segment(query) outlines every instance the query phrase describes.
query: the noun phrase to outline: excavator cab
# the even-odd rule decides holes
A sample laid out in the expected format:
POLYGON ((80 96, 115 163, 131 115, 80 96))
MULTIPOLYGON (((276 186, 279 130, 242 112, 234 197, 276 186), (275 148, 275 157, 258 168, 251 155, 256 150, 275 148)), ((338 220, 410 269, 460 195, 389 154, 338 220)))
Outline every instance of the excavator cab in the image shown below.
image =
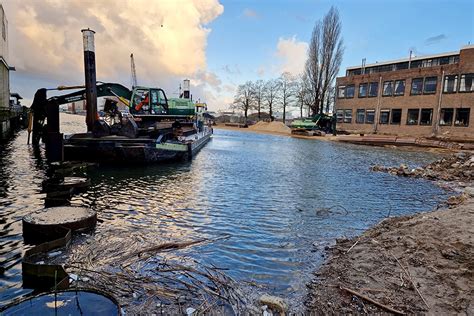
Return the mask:
POLYGON ((168 108, 168 102, 165 94, 162 89, 154 88, 136 87, 133 91, 131 100, 130 109, 131 114, 154 115, 160 115, 167 114, 168 108))

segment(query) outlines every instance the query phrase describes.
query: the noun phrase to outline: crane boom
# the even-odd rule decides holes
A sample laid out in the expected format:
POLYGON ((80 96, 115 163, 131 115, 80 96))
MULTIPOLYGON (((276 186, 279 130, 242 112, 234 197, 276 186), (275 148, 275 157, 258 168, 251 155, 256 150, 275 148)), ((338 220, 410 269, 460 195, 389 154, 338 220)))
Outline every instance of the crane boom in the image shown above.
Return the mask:
POLYGON ((137 78, 135 65, 133 53, 132 52, 130 56, 131 62, 131 80, 132 88, 137 86, 137 78))

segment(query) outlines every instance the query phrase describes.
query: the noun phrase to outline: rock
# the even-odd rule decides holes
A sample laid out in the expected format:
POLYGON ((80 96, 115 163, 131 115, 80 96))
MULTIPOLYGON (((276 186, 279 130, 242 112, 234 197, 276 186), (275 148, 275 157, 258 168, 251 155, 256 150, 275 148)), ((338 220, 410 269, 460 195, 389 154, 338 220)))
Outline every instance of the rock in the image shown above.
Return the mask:
POLYGON ((260 298, 259 301, 262 305, 266 305, 273 310, 285 314, 288 309, 288 305, 287 304, 283 299, 279 297, 273 296, 267 294, 263 294, 260 298))
POLYGON ((468 196, 473 197, 474 197, 474 187, 466 187, 464 190, 464 191, 468 196))
POLYGON ((450 166, 453 168, 459 168, 461 165, 459 163, 455 163, 450 166))

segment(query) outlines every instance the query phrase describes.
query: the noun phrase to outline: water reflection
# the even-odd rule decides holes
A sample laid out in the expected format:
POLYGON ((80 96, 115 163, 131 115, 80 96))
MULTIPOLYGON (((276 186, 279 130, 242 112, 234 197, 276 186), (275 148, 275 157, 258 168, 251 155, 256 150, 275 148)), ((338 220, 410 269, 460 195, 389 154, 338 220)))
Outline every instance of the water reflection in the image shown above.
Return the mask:
MULTIPOLYGON (((201 262, 229 269, 228 273, 237 280, 258 282, 266 286, 268 291, 290 298, 301 297, 308 277, 321 261, 321 246, 339 237, 357 234, 390 214, 394 216, 429 210, 445 197, 444 191, 423 180, 393 177, 387 174, 368 172, 371 164, 397 165, 403 162, 415 166, 438 158, 435 154, 314 141, 230 131, 217 130, 212 140, 191 162, 150 166, 102 167, 89 172, 92 182, 91 188, 70 200, 73 205, 89 206, 98 211, 102 223, 97 226, 96 234, 104 239, 114 240, 123 247, 141 240, 184 240, 231 235, 229 239, 178 251, 180 256, 188 256, 201 262)), ((0 225, 4 233, 0 238, 0 262, 19 262, 23 248, 20 219, 23 215, 42 206, 44 197, 40 189, 46 172, 41 152, 32 152, 26 145, 26 131, 3 147, 1 157, 0 225)), ((0 304, 21 294, 21 268, 17 263, 0 276, 0 304)), ((69 122, 67 128, 75 127, 74 122, 69 122)))

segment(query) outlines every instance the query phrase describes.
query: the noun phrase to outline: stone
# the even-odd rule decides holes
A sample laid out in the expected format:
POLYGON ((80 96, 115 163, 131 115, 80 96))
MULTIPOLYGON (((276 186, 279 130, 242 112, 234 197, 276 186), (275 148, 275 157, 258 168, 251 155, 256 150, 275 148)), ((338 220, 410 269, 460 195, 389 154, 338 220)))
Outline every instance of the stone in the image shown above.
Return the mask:
POLYGON ((468 196, 473 197, 474 197, 474 187, 466 187, 464 190, 464 191, 468 196))
POLYGON ((288 309, 288 305, 287 304, 283 299, 279 297, 266 294, 264 294, 260 297, 259 301, 261 305, 266 305, 271 309, 274 311, 277 311, 283 314, 285 314, 288 309))

